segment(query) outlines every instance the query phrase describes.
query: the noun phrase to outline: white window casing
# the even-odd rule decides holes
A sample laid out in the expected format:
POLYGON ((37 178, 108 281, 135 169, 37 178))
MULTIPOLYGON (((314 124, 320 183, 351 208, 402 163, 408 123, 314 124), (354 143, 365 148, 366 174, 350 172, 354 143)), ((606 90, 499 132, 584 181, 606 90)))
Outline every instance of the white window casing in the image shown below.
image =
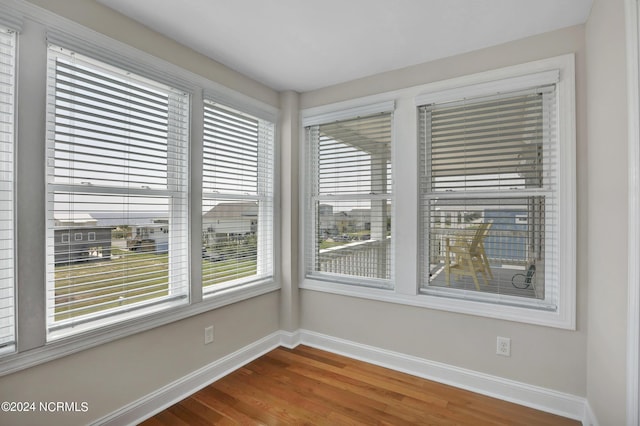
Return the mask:
POLYGON ((450 303, 471 308, 478 305, 478 312, 487 312, 492 304, 503 305, 504 312, 522 312, 522 320, 567 328, 575 328, 575 130, 573 56, 549 59, 557 68, 421 94, 415 98, 419 107, 421 199, 421 244, 419 258, 423 259, 419 287, 426 296, 456 299, 450 303), (472 232, 481 223, 491 223, 490 231, 483 241, 494 273, 487 286, 478 274, 479 287, 466 276, 459 280, 460 286, 445 284, 447 259, 441 261, 446 239, 455 239, 455 233, 466 227, 472 232), (527 293, 514 287, 528 285, 527 293), (516 217, 525 214, 526 220, 516 217))
MULTIPOLYGON (((576 258, 575 75, 574 54, 560 56, 404 89, 330 105, 315 107, 301 112, 303 126, 302 137, 308 136, 310 127, 361 115, 349 113, 358 109, 379 114, 381 104, 394 104, 394 197, 400 205, 394 207, 393 234, 397 236, 392 264, 397 280, 392 279, 387 287, 363 286, 361 280, 326 280, 319 274, 311 272, 313 264, 309 257, 314 248, 312 212, 309 187, 305 188, 301 208, 305 208, 306 232, 302 237, 307 255, 301 262, 305 272, 300 276, 302 288, 376 300, 566 329, 576 329, 576 258), (514 251, 539 250, 535 274, 544 288, 532 298, 505 292, 487 291, 479 273, 479 292, 472 282, 469 288, 462 290, 447 286, 428 286, 429 251, 428 210, 429 203, 437 199, 442 207, 446 201, 450 210, 464 212, 461 206, 473 206, 477 211, 483 203, 497 206, 489 219, 496 230, 490 236, 494 238, 513 230, 497 225, 507 216, 514 227, 528 229, 536 244, 518 245, 514 251), (454 102, 471 103, 484 98, 498 102, 509 94, 526 97, 531 88, 536 105, 544 104, 545 113, 537 127, 549 129, 531 145, 528 141, 512 142, 511 155, 521 155, 522 164, 500 157, 485 156, 484 173, 495 175, 483 178, 480 173, 470 179, 458 177, 440 163, 436 178, 426 168, 425 153, 426 105, 444 105, 455 106, 454 102), (521 172, 527 179, 515 177, 521 172), (510 210, 508 216, 498 213, 510 210)), ((520 258, 518 263, 506 265, 514 270, 500 278, 512 288, 511 279, 526 281, 529 264, 520 258)), ((304 147, 304 167, 301 174, 308 182, 313 182, 312 146, 308 142, 304 147)), ((451 160, 463 164, 475 161, 473 148, 462 143, 459 148, 464 154, 453 152, 451 160)), ((467 216, 472 221, 467 232, 477 229, 480 217, 467 216)), ((494 261, 492 269, 503 265, 494 261)))

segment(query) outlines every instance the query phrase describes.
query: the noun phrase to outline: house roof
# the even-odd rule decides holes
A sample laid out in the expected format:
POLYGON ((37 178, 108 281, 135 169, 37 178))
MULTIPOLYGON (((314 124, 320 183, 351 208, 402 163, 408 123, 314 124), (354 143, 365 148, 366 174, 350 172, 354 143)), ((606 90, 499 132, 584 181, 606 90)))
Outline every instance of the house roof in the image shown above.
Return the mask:
POLYGON ((86 224, 93 223, 93 224, 97 223, 97 219, 93 218, 90 214, 84 213, 55 213, 54 216, 54 220, 60 223, 79 224, 86 224))
POLYGON ((258 204, 254 202, 231 202, 229 203, 221 203, 215 206, 203 215, 203 219, 237 218, 238 217, 257 217, 258 213, 258 204))

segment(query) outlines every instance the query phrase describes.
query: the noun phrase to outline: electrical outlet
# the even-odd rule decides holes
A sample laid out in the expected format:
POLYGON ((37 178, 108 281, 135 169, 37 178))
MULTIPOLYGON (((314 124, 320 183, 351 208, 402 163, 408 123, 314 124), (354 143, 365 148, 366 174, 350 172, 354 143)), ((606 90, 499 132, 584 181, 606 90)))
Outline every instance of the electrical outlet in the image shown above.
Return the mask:
POLYGON ((509 357, 510 355, 510 351, 511 339, 506 337, 502 337, 498 336, 497 339, 496 354, 499 355, 509 357))
POLYGON ((209 344, 213 342, 214 338, 214 329, 213 325, 206 327, 205 330, 204 342, 205 344, 209 344))

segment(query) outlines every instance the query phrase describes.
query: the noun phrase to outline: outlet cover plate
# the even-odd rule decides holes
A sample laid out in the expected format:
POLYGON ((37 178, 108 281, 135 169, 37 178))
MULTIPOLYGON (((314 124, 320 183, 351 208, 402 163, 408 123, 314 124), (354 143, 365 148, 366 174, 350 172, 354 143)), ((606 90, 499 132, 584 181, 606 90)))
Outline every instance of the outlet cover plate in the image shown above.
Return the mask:
POLYGON ((510 350, 511 340, 510 338, 498 336, 497 338, 496 353, 498 355, 509 357, 510 355, 510 350))
POLYGON ((214 330, 213 325, 212 325, 205 328, 205 333, 204 342, 205 344, 209 344, 213 342, 214 338, 214 330))

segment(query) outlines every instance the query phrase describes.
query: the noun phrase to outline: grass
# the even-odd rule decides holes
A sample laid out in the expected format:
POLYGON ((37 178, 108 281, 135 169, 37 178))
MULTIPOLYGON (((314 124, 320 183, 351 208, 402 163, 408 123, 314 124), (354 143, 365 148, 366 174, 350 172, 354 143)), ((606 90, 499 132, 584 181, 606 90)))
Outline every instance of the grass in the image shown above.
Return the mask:
MULTIPOLYGON (((136 253, 113 248, 111 260, 96 261, 56 266, 55 271, 55 321, 70 319, 130 304, 161 297, 169 294, 168 281, 168 254, 136 253)), ((203 286, 210 286, 234 279, 256 274, 256 260, 252 259, 237 261, 233 259, 218 262, 202 261, 203 275, 203 286)))
POLYGON ((211 262, 207 260, 203 260, 203 267, 202 271, 203 277, 203 286, 207 287, 208 286, 221 283, 232 280, 249 276, 255 275, 257 271, 257 264, 256 260, 251 258, 251 259, 236 261, 238 260, 228 260, 216 262, 211 262))

